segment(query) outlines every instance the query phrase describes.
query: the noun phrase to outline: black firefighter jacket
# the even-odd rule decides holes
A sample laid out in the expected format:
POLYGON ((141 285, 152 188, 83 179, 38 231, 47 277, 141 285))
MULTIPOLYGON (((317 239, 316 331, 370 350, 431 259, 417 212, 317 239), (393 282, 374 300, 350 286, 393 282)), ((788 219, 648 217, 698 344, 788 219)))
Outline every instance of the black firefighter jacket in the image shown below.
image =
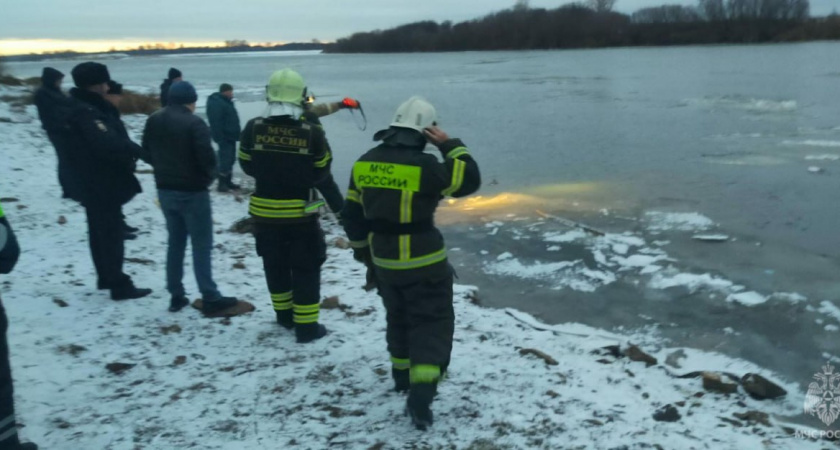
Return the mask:
POLYGON ((446 196, 461 197, 477 192, 481 182, 478 166, 460 139, 451 139, 438 146, 445 159, 442 163, 433 155, 424 153, 425 140, 416 145, 402 145, 398 139, 386 141, 364 154, 354 165, 342 218, 346 232, 354 248, 369 247, 379 281, 397 285, 411 284, 427 279, 443 278, 450 273, 443 236, 434 225, 434 214, 440 200, 446 196))
POLYGON ((122 205, 126 203, 142 190, 134 174, 135 162, 139 155, 140 147, 128 138, 124 126, 118 117, 113 114, 113 106, 101 95, 88 91, 75 88, 70 91, 72 101, 71 110, 67 119, 68 129, 67 142, 60 144, 67 147, 58 151, 66 155, 73 181, 79 188, 79 192, 73 197, 87 207, 122 205))
POLYGON ((211 130, 213 140, 218 143, 229 142, 235 142, 239 140, 241 131, 241 125, 237 110, 232 100, 217 92, 211 95, 207 100, 206 111, 208 120, 211 130))
POLYGON ((156 184, 158 189, 196 192, 206 190, 214 181, 216 174, 216 156, 211 144, 209 127, 202 119, 194 114, 185 105, 170 105, 150 115, 146 123, 143 134, 141 159, 153 166, 156 184))
POLYGON ((330 148, 324 131, 320 125, 312 122, 305 116, 298 120, 288 116, 273 116, 266 118, 256 118, 249 121, 242 132, 238 157, 241 167, 245 173, 256 178, 256 188, 250 200, 249 212, 257 222, 271 224, 287 224, 313 222, 318 218, 318 209, 324 202, 318 199, 315 189, 330 176, 330 148))

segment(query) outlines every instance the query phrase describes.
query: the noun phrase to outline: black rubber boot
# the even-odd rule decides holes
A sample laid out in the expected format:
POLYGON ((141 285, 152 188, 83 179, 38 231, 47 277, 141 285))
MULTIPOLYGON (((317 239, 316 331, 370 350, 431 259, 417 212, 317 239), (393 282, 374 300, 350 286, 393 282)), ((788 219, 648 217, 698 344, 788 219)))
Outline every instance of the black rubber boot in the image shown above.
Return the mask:
POLYGON ((279 311, 275 310, 277 323, 283 327, 290 330, 294 328, 293 316, 293 312, 290 308, 290 310, 285 310, 279 311))
POLYGON ((294 324, 297 343, 308 343, 322 338, 327 335, 327 330, 325 326, 318 323, 313 323, 309 324, 294 324))
POLYGON ((128 286, 117 288, 111 288, 111 299, 117 301, 141 298, 150 295, 152 292, 152 290, 147 288, 137 288, 132 284, 126 285, 128 286))
POLYGON ((233 297, 222 297, 217 300, 211 301, 206 301, 206 300, 202 302, 202 311, 206 314, 214 314, 238 305, 238 299, 233 297))
POLYGON ((404 393, 409 391, 410 387, 410 370, 406 369, 398 369, 392 368, 392 377, 394 381, 394 390, 399 393, 404 393))
POLYGON ((406 405, 406 412, 410 417, 413 424, 418 430, 424 431, 433 425, 433 414, 430 408, 436 392, 436 384, 428 383, 411 384, 409 394, 406 405))
POLYGON ((172 296, 170 302, 170 306, 168 310, 171 312, 178 312, 190 303, 188 299, 183 295, 178 296, 172 296))

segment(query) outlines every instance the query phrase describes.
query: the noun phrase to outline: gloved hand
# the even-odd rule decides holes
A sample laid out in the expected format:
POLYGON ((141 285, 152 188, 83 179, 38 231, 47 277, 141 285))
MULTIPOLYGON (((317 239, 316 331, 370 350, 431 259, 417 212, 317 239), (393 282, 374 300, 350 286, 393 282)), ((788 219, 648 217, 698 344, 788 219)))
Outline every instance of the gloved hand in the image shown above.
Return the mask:
POLYGON ((355 109, 359 109, 361 106, 359 101, 355 99, 349 97, 345 97, 341 102, 341 107, 344 108, 355 109))
POLYGON ((367 265, 371 264, 372 258, 371 251, 369 246, 362 248, 353 248, 353 256, 355 260, 363 263, 367 265))

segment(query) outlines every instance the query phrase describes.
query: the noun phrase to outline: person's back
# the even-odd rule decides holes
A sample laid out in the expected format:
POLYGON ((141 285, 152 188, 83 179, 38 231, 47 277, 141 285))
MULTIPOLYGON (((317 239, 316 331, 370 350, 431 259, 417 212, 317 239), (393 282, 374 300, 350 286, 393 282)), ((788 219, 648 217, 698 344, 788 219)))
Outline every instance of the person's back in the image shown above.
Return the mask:
POLYGON ((435 107, 419 97, 413 97, 400 106, 390 127, 377 133, 373 138, 383 143, 366 153, 355 163, 342 216, 355 258, 375 268, 376 284, 387 311, 387 341, 392 363, 392 373, 396 391, 409 391, 407 409, 417 429, 425 429, 434 422, 430 408, 438 381, 447 370, 452 349, 454 326, 453 293, 453 272, 449 264, 443 238, 434 225, 434 213, 438 203, 445 196, 461 197, 475 192, 480 187, 480 175, 477 165, 460 139, 451 139, 437 127, 435 107), (423 152, 428 142, 436 144, 445 161, 423 152))
POLYGON ((219 291, 212 275, 213 228, 211 203, 208 188, 212 182, 216 164, 215 155, 210 142, 210 132, 203 120, 193 114, 198 96, 190 83, 182 81, 173 84, 168 92, 170 105, 148 117, 144 131, 142 143, 144 160, 153 166, 158 190, 158 197, 169 234, 166 269, 167 289, 171 295, 169 311, 178 312, 189 303, 183 283, 183 263, 188 237, 191 241, 195 277, 202 295, 201 309, 206 316, 236 315, 252 311, 254 306, 235 298, 223 296, 219 291))
POLYGON ((148 118, 143 136, 144 160, 153 166, 156 184, 159 189, 165 189, 183 191, 203 191, 213 182, 215 171, 215 157, 209 138, 210 130, 201 118, 192 113, 187 107, 181 104, 174 104, 155 112, 148 118))
POLYGON ((256 179, 256 189, 251 197, 249 211, 254 220, 257 254, 262 257, 268 287, 278 324, 288 329, 294 329, 297 343, 307 343, 324 337, 328 331, 319 321, 320 283, 320 268, 326 259, 326 244, 318 219, 318 209, 324 202, 317 198, 316 187, 329 176, 329 146, 322 128, 303 117, 303 102, 307 90, 302 77, 292 70, 285 69, 276 72, 271 76, 266 90, 268 105, 264 116, 249 120, 242 134, 239 159, 243 171, 256 179))
POLYGON ((42 85, 34 94, 34 102, 37 108, 39 118, 50 142, 55 147, 58 163, 58 177, 64 198, 80 200, 79 188, 80 180, 73 176, 72 160, 68 153, 69 148, 72 144, 71 130, 69 126, 69 120, 73 105, 72 100, 61 91, 61 85, 64 75, 56 69, 45 67, 41 76, 42 85))

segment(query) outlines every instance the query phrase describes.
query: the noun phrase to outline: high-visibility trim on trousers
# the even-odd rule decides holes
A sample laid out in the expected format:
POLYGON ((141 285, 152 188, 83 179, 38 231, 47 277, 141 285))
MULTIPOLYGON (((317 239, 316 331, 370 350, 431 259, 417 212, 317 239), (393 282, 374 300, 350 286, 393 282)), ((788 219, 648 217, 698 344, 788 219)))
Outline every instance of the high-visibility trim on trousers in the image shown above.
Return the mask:
POLYGON ((289 310, 293 309, 293 292, 283 292, 285 293, 271 294, 272 303, 275 311, 282 311, 289 310))
POLYGON ((17 429, 15 415, 13 414, 8 416, 0 421, 0 444, 4 441, 9 439, 17 434, 17 429))
POLYGON ((415 365, 410 368, 410 382, 414 384, 433 383, 439 380, 441 373, 440 367, 433 365, 415 365))
POLYGON ((390 359, 392 364, 393 369, 400 370, 409 370, 411 366, 410 365, 410 359, 396 358, 392 356, 390 359))
POLYGON ((293 310, 294 312, 293 317, 294 323, 299 324, 317 323, 319 319, 319 315, 320 305, 316 303, 311 305, 293 305, 293 310))

